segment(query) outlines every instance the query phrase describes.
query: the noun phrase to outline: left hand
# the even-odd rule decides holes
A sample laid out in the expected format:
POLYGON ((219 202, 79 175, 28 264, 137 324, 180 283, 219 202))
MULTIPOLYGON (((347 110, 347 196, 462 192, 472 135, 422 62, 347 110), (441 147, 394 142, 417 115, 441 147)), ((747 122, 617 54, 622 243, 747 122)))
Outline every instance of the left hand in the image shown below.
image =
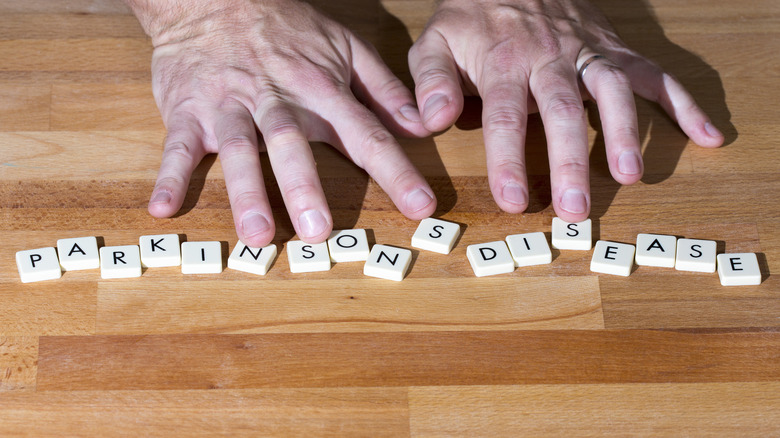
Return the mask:
POLYGON ((586 0, 510 0, 499 2, 484 0, 442 0, 423 33, 410 50, 409 61, 424 125, 429 131, 440 131, 452 125, 463 110, 463 94, 480 95, 483 101, 482 116, 489 182, 493 196, 500 208, 509 212, 523 212, 528 206, 528 186, 524 154, 527 114, 539 109, 547 136, 553 206, 557 215, 566 221, 577 222, 589 217, 590 205, 587 125, 582 94, 589 93, 596 101, 601 115, 610 170, 615 180, 623 184, 633 184, 642 177, 643 167, 633 93, 659 103, 693 141, 704 147, 719 147, 725 139, 680 83, 654 63, 626 47, 599 10, 586 0), (592 60, 582 78, 577 73, 588 60, 592 60))

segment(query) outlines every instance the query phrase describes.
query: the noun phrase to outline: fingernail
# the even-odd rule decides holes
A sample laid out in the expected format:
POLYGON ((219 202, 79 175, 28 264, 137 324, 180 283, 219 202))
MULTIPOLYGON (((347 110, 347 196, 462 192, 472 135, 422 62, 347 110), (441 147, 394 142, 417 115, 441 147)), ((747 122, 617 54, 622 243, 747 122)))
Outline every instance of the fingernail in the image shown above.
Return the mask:
POLYGON ((298 219, 299 231, 303 237, 315 237, 325 232, 328 226, 326 219, 319 211, 313 209, 303 212, 298 219))
POLYGON ((423 111, 423 116, 426 122, 427 121, 434 117, 437 113, 449 103, 449 99, 445 95, 441 94, 436 94, 427 99, 423 111))
POLYGON ((151 199, 149 204, 167 204, 171 202, 172 198, 171 194, 169 192, 165 191, 160 191, 156 193, 155 193, 151 199))
POLYGON ((400 108, 400 112, 403 117, 412 122, 418 123, 421 122, 421 117, 418 108, 414 105, 410 104, 406 104, 400 108))
POLYGON ((406 195, 405 202, 408 209, 412 212, 416 212, 423 209, 429 205, 434 200, 431 196, 423 190, 418 188, 406 195))
POLYGON ((502 190, 502 196, 505 201, 517 205, 526 205, 528 201, 526 193, 522 186, 514 182, 510 182, 505 184, 502 190))
POLYGON ((708 122, 706 123, 705 124, 705 130, 708 134, 709 136, 714 137, 722 137, 723 135, 712 123, 708 122))
POLYGON ((251 237, 266 232, 270 227, 268 220, 262 214, 255 212, 250 212, 243 217, 241 224, 244 237, 251 237))
POLYGON ((641 165, 638 156, 633 152, 626 151, 621 154, 618 160, 618 169, 621 174, 628 175, 636 175, 641 173, 641 165))
POLYGON ((587 212, 587 201, 584 193, 577 189, 569 189, 564 192, 561 201, 561 207, 568 212, 579 214, 587 212))

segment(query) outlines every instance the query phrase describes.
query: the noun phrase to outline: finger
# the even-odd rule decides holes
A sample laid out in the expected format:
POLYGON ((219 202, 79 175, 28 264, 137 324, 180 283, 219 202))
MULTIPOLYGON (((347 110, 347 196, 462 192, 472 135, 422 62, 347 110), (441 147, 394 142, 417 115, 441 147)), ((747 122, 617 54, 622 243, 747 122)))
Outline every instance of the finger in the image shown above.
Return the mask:
POLYGON ((349 96, 345 98, 334 106, 335 113, 332 122, 342 149, 349 158, 368 173, 388 195, 402 214, 411 219, 416 220, 428 217, 435 211, 436 201, 432 190, 420 173, 410 161, 394 138, 368 110, 349 96))
POLYGON ((223 105, 220 109, 219 117, 214 126, 214 131, 219 147, 219 154, 238 238, 249 247, 264 247, 272 241, 275 231, 272 212, 266 192, 260 164, 257 139, 254 122, 246 108, 236 102, 223 105))
POLYGON ((532 73, 530 82, 531 88, 539 107, 547 138, 553 206, 558 216, 569 222, 578 222, 587 218, 590 211, 590 200, 587 127, 583 103, 578 88, 576 73, 571 66, 565 66, 561 60, 547 65, 532 73))
POLYGON ((641 151, 638 135, 638 126, 635 103, 630 81, 622 70, 606 58, 593 59, 594 53, 587 53, 580 56, 582 63, 589 62, 583 71, 580 66, 581 79, 589 93, 595 100, 598 106, 604 133, 607 157, 611 173, 616 181, 622 184, 633 184, 641 178, 643 170, 641 151))
POLYGON ((417 101, 420 108, 424 126, 430 131, 435 132, 445 130, 455 122, 463 110, 463 96, 458 69, 446 40, 439 33, 430 31, 423 34, 415 43, 410 50, 408 58, 411 73, 414 79, 417 101))
POLYGON ((168 124, 168 131, 165 141, 160 167, 155 185, 148 206, 148 210, 152 216, 160 218, 170 217, 180 209, 185 199, 192 173, 206 154, 202 142, 203 133, 199 123, 191 114, 182 112, 172 116, 168 124))
POLYGON ((300 239, 312 243, 318 243, 326 240, 332 229, 332 219, 316 169, 316 164, 306 136, 301 129, 293 111, 278 102, 264 102, 255 115, 255 120, 263 136, 269 158, 282 194, 289 216, 300 239))
POLYGON ((355 38, 352 45, 353 55, 353 90, 358 97, 370 110, 376 114, 385 126, 399 135, 421 137, 431 134, 423 125, 419 110, 411 92, 391 71, 381 59, 375 49, 359 39, 355 38))
POLYGON ((720 147, 726 139, 722 133, 712 124, 710 119, 707 115, 681 83, 671 75, 665 72, 657 65, 642 57, 635 56, 624 68, 630 79, 635 92, 646 99, 659 103, 664 109, 679 125, 689 138, 699 145, 705 147, 720 147))
POLYGON ((525 140, 527 125, 527 104, 528 94, 526 77, 507 77, 503 75, 495 75, 480 91, 483 101, 483 109, 482 113, 487 165, 490 187, 496 202, 502 210, 513 213, 524 212, 528 205, 528 193, 527 174, 525 162, 525 140))

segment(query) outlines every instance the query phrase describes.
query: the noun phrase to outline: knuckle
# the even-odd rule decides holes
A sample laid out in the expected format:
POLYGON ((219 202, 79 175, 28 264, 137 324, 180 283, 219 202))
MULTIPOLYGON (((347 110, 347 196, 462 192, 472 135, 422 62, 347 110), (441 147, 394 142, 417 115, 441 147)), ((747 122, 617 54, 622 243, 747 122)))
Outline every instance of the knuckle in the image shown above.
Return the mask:
POLYGON ((485 115, 485 127, 493 131, 520 134, 524 134, 525 115, 520 111, 514 108, 506 108, 500 108, 485 115))
POLYGON ((231 203, 234 209, 241 210, 246 207, 247 208, 252 208, 259 204, 264 198, 264 193, 257 190, 250 190, 242 190, 235 193, 231 198, 231 203))
POLYGON ((253 154, 257 153, 257 148, 255 145, 255 140, 248 135, 236 134, 224 139, 220 142, 219 151, 221 155, 232 155, 253 154))
POLYGON ((156 181, 154 190, 156 191, 162 189, 172 192, 176 189, 183 186, 187 184, 188 180, 184 175, 179 175, 170 174, 158 177, 157 181, 156 181))
POLYGON ((566 159, 559 163, 555 166, 558 172, 558 173, 566 175, 587 175, 589 170, 587 161, 583 161, 578 158, 571 157, 566 159))
POLYGON ((605 65, 602 71, 600 72, 598 80, 600 85, 612 86, 613 87, 630 88, 631 86, 630 80, 624 71, 616 65, 605 65))
POLYGON ((392 151, 394 143, 394 139, 391 134, 381 127, 376 127, 365 132, 360 143, 360 161, 358 165, 363 168, 373 168, 387 162, 387 155, 392 151))
POLYGON ((424 93, 435 88, 441 84, 449 82, 451 80, 449 71, 443 68, 433 66, 426 69, 420 76, 416 87, 418 91, 424 93))
POLYGON ((558 120, 581 120, 584 116, 584 106, 581 100, 572 96, 559 96, 551 99, 547 106, 546 111, 558 120))
POLYGON ((165 160, 167 160, 171 158, 176 159, 182 159, 185 161, 190 161, 195 158, 195 154, 191 147, 190 147, 185 143, 181 141, 174 141, 170 142, 166 142, 164 149, 165 160))
POLYGON ((319 191, 319 184, 312 179, 301 176, 302 177, 295 178, 285 183, 282 189, 286 203, 287 202, 295 203, 300 200, 316 196, 319 191))

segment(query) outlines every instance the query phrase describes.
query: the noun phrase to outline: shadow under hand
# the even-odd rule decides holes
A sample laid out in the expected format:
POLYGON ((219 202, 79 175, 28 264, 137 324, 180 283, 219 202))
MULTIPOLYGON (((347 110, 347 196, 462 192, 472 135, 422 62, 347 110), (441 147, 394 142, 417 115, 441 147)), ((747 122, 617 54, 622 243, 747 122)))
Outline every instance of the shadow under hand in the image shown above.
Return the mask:
MULTIPOLYGON (((379 0, 342 0, 336 1, 316 0, 311 2, 314 7, 345 26, 372 44, 393 73, 402 80, 407 87, 413 90, 414 84, 407 64, 407 54, 413 43, 409 30, 403 22, 389 11, 385 7, 379 0)), ((324 167, 337 161, 333 149, 315 148, 315 154, 323 183, 323 187, 334 216, 334 228, 353 228, 357 222, 362 209, 398 211, 386 195, 382 200, 376 200, 373 191, 369 192, 369 177, 364 173, 357 174, 347 169, 345 162, 337 163, 343 169, 335 175, 324 167), (372 198, 370 203, 365 202, 367 195, 372 198)), ((432 138, 399 138, 398 141, 415 166, 419 169, 433 189, 438 201, 436 215, 444 214, 453 208, 457 199, 457 194, 432 138)))
MULTIPOLYGON (((646 0, 592 0, 611 21, 624 42, 631 48, 662 66, 664 70, 678 78, 725 136, 725 145, 733 143, 738 135, 726 103, 725 92, 719 74, 700 57, 670 41, 655 14, 652 5, 646 0)), ((640 141, 643 145, 643 159, 645 163, 645 172, 641 182, 647 184, 656 184, 664 181, 675 173, 689 140, 673 120, 656 104, 637 97, 637 106, 640 141)), ((587 106, 590 125, 598 132, 590 156, 592 172, 593 200, 592 216, 597 218, 604 215, 621 186, 611 178, 606 158, 604 139, 596 103, 588 102, 587 106)))

